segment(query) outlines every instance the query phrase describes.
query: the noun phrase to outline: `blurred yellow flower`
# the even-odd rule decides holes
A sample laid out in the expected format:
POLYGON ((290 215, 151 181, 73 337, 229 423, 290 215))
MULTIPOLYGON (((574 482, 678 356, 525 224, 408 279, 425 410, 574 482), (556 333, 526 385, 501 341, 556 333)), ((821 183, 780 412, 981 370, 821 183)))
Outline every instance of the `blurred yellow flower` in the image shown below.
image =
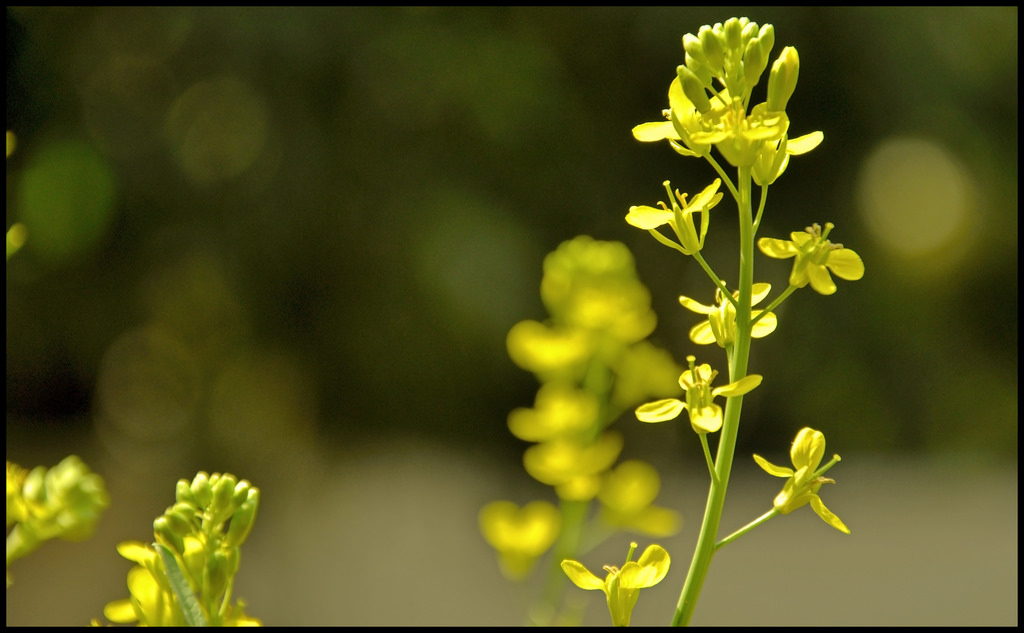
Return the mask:
POLYGON ((535 501, 527 504, 521 508, 511 501, 495 501, 484 506, 479 513, 480 529, 485 539, 498 553, 503 573, 511 579, 522 579, 531 570, 537 558, 547 551, 558 536, 561 526, 561 514, 555 506, 545 501, 535 501))

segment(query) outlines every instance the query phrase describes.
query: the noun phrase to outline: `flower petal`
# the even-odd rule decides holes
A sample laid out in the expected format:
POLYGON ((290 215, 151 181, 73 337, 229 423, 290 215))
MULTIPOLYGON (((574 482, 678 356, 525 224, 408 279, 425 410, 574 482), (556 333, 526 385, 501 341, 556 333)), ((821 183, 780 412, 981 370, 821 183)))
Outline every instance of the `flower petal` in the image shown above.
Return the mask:
POLYGON ((816 470, 824 456, 826 444, 824 433, 804 426, 798 433, 792 445, 790 454, 793 465, 798 469, 806 468, 811 472, 816 470))
POLYGON ((793 242, 774 238, 760 238, 758 241, 758 248, 766 255, 773 258, 784 259, 797 255, 798 251, 793 242))
POLYGON ((636 563, 626 563, 619 575, 620 587, 631 589, 648 588, 661 582, 667 574, 670 564, 670 558, 666 550, 659 545, 650 545, 636 563))
POLYGON ((699 345, 706 345, 717 342, 710 321, 706 320, 694 326, 690 331, 689 336, 691 341, 699 345))
POLYGON ((810 499, 810 504, 813 510, 827 523, 843 533, 850 534, 850 530, 837 516, 827 509, 819 497, 815 495, 810 499))
MULTIPOLYGON (((754 338, 762 338, 775 330, 777 326, 777 318, 774 313, 770 312, 759 319, 752 328, 751 335, 754 338)), ((752 312, 755 317, 764 311, 756 310, 752 312)))
POLYGON ((655 122, 645 123, 635 126, 632 130, 633 135, 638 141, 645 142, 655 142, 668 139, 680 140, 671 121, 665 121, 661 122, 655 122))
POLYGON ((795 473, 792 469, 775 465, 756 454, 752 455, 757 464, 770 475, 778 477, 790 477, 795 473))
POLYGON ((597 577, 578 561, 568 559, 561 561, 561 567, 572 582, 582 589, 591 590, 603 590, 607 592, 604 580, 597 577))
POLYGON ((722 410, 720 406, 716 404, 711 404, 705 407, 690 411, 690 418, 691 424, 695 432, 699 434, 713 433, 718 431, 722 425, 722 410))
POLYGON ((806 273, 812 288, 819 293, 827 296, 835 293, 837 288, 828 271, 825 266, 811 264, 806 267, 806 273))
POLYGON ((793 139, 789 139, 787 143, 787 154, 798 155, 806 153, 817 147, 823 140, 823 133, 820 131, 816 131, 809 134, 798 137, 793 139))
POLYGON ((865 270, 863 262, 857 253, 849 249, 841 248, 830 252, 826 265, 831 271, 839 277, 846 280, 858 280, 862 278, 865 270))
POLYGON ((646 230, 655 229, 669 222, 675 218, 673 212, 665 209, 641 205, 631 207, 625 219, 632 226, 646 230))
POLYGON ((771 283, 754 283, 752 286, 752 292, 751 305, 755 305, 764 299, 771 291, 771 283))
POLYGON ((644 422, 653 423, 661 422, 677 418, 682 411, 686 404, 677 399, 663 399, 639 406, 635 411, 637 419, 644 422))
POLYGON ((718 309, 713 306, 707 306, 685 296, 680 296, 679 301, 682 306, 690 310, 700 314, 710 314, 716 311, 718 309))
POLYGON ((728 397, 743 395, 751 391, 761 383, 763 378, 761 375, 751 374, 739 380, 729 384, 713 389, 712 394, 716 396, 722 395, 728 397))

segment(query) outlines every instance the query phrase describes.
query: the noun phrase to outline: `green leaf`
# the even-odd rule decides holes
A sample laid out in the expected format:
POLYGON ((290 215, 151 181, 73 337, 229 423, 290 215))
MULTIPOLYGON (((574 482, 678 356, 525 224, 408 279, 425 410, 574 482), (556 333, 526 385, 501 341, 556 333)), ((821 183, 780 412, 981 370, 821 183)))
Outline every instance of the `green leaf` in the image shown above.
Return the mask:
POLYGON ((189 626, 208 626, 200 605, 191 590, 190 586, 181 569, 173 552, 165 546, 159 543, 154 543, 154 547, 159 553, 164 563, 169 581, 182 609, 184 617, 189 626))

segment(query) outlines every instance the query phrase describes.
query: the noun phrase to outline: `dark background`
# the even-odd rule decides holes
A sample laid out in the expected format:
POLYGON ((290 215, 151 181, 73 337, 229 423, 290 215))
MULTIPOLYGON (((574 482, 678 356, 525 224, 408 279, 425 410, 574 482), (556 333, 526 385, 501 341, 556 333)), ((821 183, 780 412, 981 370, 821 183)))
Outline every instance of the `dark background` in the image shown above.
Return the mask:
MULTIPOLYGON (((660 319, 653 339, 681 360, 698 350, 685 337, 696 316, 678 307, 678 294, 712 300, 701 270, 622 221, 629 206, 662 200, 664 179, 693 194, 715 177, 707 164, 631 138, 633 125, 659 119, 686 32, 737 15, 776 25, 776 47, 795 45, 801 56, 800 82, 789 107, 792 137, 822 129, 826 141, 810 155, 796 157, 771 191, 760 235, 783 237, 813 222, 837 224, 831 237, 862 255, 867 275, 827 298, 803 289, 779 309, 780 328, 755 346, 750 368, 766 380, 745 402, 739 452, 768 454, 780 463, 797 428, 823 429, 832 451, 885 465, 910 462, 957 479, 962 468, 994 468, 1012 490, 1012 522, 1016 523, 1017 397, 1017 9, 513 8, 7 9, 7 125, 19 142, 7 165, 7 224, 25 222, 30 241, 7 265, 7 458, 26 466, 51 465, 75 451, 107 478, 115 504, 94 560, 114 559, 110 577, 85 576, 105 590, 80 612, 41 608, 12 615, 12 605, 29 604, 33 558, 19 562, 8 598, 8 623, 80 623, 120 594, 124 572, 112 544, 146 537, 149 522, 170 503, 174 480, 205 470, 234 472, 264 489, 264 519, 272 536, 274 512, 326 528, 323 490, 360 491, 348 517, 375 500, 387 522, 415 525, 429 535, 449 493, 467 501, 459 520, 478 552, 474 509, 490 498, 515 497, 519 502, 550 494, 518 467, 522 448, 504 426, 509 410, 532 403, 537 382, 507 359, 504 334, 518 320, 545 318, 538 293, 543 255, 577 234, 622 241, 631 247, 660 319), (425 503, 422 515, 402 501, 425 503)), ((688 425, 641 425, 622 419, 628 457, 643 457, 669 470, 702 464, 688 425)), ((356 605, 316 614, 250 597, 251 611, 271 622, 503 622, 503 616, 447 620, 426 606, 362 617, 356 605)), ((715 212, 706 255, 725 278, 735 274, 735 242, 728 198, 715 212)), ((783 288, 790 264, 758 257, 756 279, 783 288)), ((310 593, 297 563, 292 575, 273 565, 261 568, 301 595, 310 593)), ((300 557, 257 537, 254 557, 300 557)), ((697 528, 703 483, 684 491, 697 498, 687 526, 697 528)), ((673 555, 683 575, 692 538, 673 555)), ((895 610, 888 622, 933 622, 895 610)), ((423 535, 424 543, 405 543, 411 553, 438 546, 423 535)), ((949 499, 921 511, 956 512, 949 499)), ((856 518, 833 508, 852 528, 856 518)))

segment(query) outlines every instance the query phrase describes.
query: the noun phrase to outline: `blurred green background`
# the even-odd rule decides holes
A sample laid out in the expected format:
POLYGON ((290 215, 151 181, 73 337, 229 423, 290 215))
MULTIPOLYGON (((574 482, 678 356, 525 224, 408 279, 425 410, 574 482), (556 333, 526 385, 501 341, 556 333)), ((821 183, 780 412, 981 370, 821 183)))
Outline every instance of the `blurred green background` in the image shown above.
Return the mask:
MULTIPOLYGON (((7 8, 7 125, 19 142, 7 165, 7 222, 28 225, 28 244, 7 265, 7 458, 30 468, 76 452, 107 479, 114 505, 89 544, 54 543, 14 566, 7 624, 82 624, 124 593, 125 562, 112 549, 120 540, 148 538, 151 520, 173 501, 173 482, 201 470, 234 472, 265 490, 236 591, 267 624, 516 624, 523 614, 476 529, 476 510, 492 498, 526 501, 551 494, 520 468, 522 449, 504 423, 510 409, 531 404, 538 383, 508 360, 504 335, 518 320, 545 318, 538 293, 543 255, 579 233, 631 247, 660 319, 653 339, 681 360, 698 350, 685 338, 695 316, 678 306, 679 293, 711 301, 702 271, 622 221, 629 206, 663 199, 662 180, 696 193, 715 175, 707 164, 631 138, 633 125, 660 119, 685 33, 736 15, 776 26, 776 49, 794 44, 802 57, 799 86, 788 108, 794 136, 822 129, 826 141, 810 155, 797 157, 772 189, 760 235, 782 237, 813 222, 837 224, 831 236, 864 257, 866 277, 825 298, 805 289, 782 306, 778 331, 755 346, 750 367, 767 378, 745 402, 739 452, 782 458, 797 428, 812 425, 844 459, 827 503, 854 529, 852 538, 833 534, 810 513, 774 521, 717 558, 698 619, 705 624, 1017 624, 1017 8, 737 8, 262 8, 7 8), (785 608, 794 583, 807 585, 806 609, 785 608), (817 550, 812 565, 779 543, 817 550), (743 583, 729 581, 729 558, 743 583)), ((698 526, 707 475, 688 425, 647 426, 623 418, 627 457, 644 457, 664 470, 663 504, 680 506, 687 518, 668 580, 641 601, 633 623, 667 623, 669 612, 641 616, 646 601, 674 604, 698 526)), ((735 241, 726 199, 712 224, 706 255, 727 280, 735 269, 735 241)), ((763 512, 777 485, 750 470, 749 492, 735 492, 737 526, 763 512)), ((756 278, 784 287, 790 264, 760 258, 756 278)), ((606 560, 585 560, 593 569, 622 559, 618 542, 606 560)), ((607 622, 603 601, 591 596, 593 622, 607 622)))

